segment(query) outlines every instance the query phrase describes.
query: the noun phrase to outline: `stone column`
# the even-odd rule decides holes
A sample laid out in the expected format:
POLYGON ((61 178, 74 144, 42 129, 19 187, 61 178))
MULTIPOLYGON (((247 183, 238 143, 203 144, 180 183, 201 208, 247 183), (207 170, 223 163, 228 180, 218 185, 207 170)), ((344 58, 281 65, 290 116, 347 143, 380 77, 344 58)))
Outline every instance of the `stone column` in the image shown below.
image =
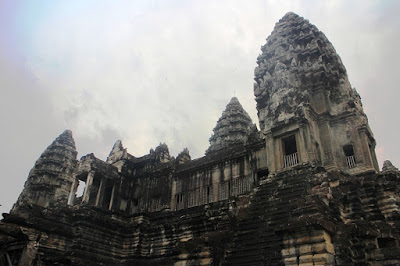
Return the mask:
POLYGON ((374 163, 373 165, 372 157, 370 152, 369 145, 368 137, 366 133, 366 129, 364 128, 358 130, 359 132, 361 146, 362 156, 364 160, 364 165, 366 169, 374 168, 374 163))
POLYGON ((176 205, 177 198, 176 200, 177 182, 178 181, 174 180, 173 179, 171 189, 171 194, 170 209, 172 210, 176 210, 177 206, 176 205))
POLYGON ((210 169, 211 173, 213 197, 211 202, 217 202, 218 200, 219 193, 220 175, 220 170, 218 166, 219 165, 216 165, 210 169))
POLYGON ((25 228, 21 228, 22 233, 27 236, 28 240, 23 250, 19 261, 18 266, 33 265, 34 262, 38 251, 40 238, 39 234, 36 230, 32 229, 25 228))
POLYGON ((320 140, 323 153, 322 156, 322 162, 324 166, 328 169, 331 169, 337 167, 337 165, 334 155, 333 157, 332 141, 331 130, 328 121, 325 120, 320 123, 319 126, 320 140))
POLYGON ((265 134, 266 138, 266 142, 267 158, 267 166, 270 172, 270 173, 274 173, 277 171, 276 164, 276 160, 275 156, 277 155, 275 150, 274 139, 271 131, 270 131, 265 134))
POLYGON ((301 141, 304 141, 304 150, 307 156, 302 158, 302 162, 311 162, 316 160, 316 158, 314 150, 315 149, 311 140, 310 133, 310 125, 308 124, 301 124, 300 127, 300 135, 301 141))
POLYGON ((228 182, 228 194, 227 192, 228 196, 228 200, 230 198, 233 193, 233 165, 231 159, 229 162, 230 172, 230 176, 228 182))
POLYGON ((372 157, 372 161, 375 169, 379 174, 380 171, 379 166, 376 155, 375 148, 376 143, 375 145, 375 143, 371 143, 370 152, 372 157))
POLYGON ((251 173, 248 160, 249 156, 248 152, 246 156, 244 156, 243 161, 244 161, 243 164, 243 169, 244 167, 243 171, 244 177, 245 177, 251 173))
POLYGON ((71 206, 75 205, 74 204, 75 196, 79 182, 78 178, 75 176, 74 175, 74 179, 72 184, 70 193, 68 198, 68 202, 67 204, 71 206))
POLYGON ((297 147, 297 152, 299 157, 298 159, 298 163, 309 162, 308 155, 308 149, 307 144, 305 141, 304 132, 304 128, 300 127, 299 130, 299 134, 295 134, 296 143, 297 147))
MULTIPOLYGON (((284 167, 284 155, 285 155, 283 143, 282 138, 278 138, 272 137, 273 145, 273 154, 272 154, 274 158, 273 159, 275 163, 274 162, 275 172, 276 172, 283 169, 284 167)), ((296 141, 296 146, 297 144, 297 139, 296 141)))
POLYGON ((98 206, 102 203, 104 197, 104 193, 106 186, 106 181, 104 177, 102 177, 100 183, 98 191, 96 198, 95 206, 99 207, 98 206))
POLYGON ((89 171, 88 174, 86 181, 86 185, 84 193, 82 200, 83 203, 89 203, 90 192, 91 186, 93 182, 93 180, 95 173, 94 171, 89 171))

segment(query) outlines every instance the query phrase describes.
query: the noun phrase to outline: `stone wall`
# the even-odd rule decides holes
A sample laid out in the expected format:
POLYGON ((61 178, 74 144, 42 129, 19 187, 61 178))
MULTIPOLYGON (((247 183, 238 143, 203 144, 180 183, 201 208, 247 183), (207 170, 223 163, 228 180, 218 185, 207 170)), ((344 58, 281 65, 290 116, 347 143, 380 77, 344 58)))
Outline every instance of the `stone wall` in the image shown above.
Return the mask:
POLYGON ((28 219, 22 219, 17 215, 6 215, 0 226, 2 245, 6 244, 4 252, 35 265, 50 265, 56 263, 63 265, 124 265, 220 265, 308 265, 341 265, 348 264, 371 265, 400 264, 399 239, 399 208, 398 203, 400 171, 390 170, 377 174, 370 172, 355 177, 342 172, 327 172, 324 168, 302 165, 275 175, 259 175, 260 183, 244 194, 216 202, 175 211, 167 211, 127 214, 86 205, 78 205, 50 210, 34 205, 28 219))

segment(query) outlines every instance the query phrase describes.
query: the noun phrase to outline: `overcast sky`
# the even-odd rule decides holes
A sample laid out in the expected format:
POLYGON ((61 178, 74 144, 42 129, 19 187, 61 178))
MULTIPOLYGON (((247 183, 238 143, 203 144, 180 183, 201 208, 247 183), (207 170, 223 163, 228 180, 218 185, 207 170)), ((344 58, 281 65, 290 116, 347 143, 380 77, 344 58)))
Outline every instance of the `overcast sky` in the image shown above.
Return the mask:
POLYGON ((281 1, 277 0, 251 1, 169 1, 165 0, 155 1, 70 1, 24 1, 0 0, 0 97, 1 141, 0 212, 8 212, 22 190, 30 169, 47 146, 67 128, 73 131, 79 157, 92 152, 100 159, 105 159, 116 140, 121 139, 128 152, 135 156, 142 156, 161 142, 166 142, 175 157, 183 148, 188 147, 193 158, 201 157, 208 146, 208 139, 217 120, 232 96, 236 96, 258 126, 253 89, 253 74, 260 48, 278 20, 288 11, 292 11, 307 19, 325 33, 336 49, 348 71, 350 82, 359 92, 377 142, 377 152, 380 164, 388 158, 396 165, 400 167, 399 140, 400 75, 399 71, 400 53, 400 1, 349 1, 345 0, 327 1, 281 1))

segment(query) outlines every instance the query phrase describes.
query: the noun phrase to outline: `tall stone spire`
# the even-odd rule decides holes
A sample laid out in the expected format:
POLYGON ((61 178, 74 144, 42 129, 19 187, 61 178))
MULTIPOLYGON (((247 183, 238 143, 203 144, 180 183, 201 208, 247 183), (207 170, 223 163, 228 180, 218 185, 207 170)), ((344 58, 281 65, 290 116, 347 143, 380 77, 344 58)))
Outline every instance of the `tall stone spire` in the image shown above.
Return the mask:
POLYGON ((257 59, 258 66, 255 70, 255 81, 254 92, 256 97, 261 129, 270 128, 283 121, 291 118, 306 105, 310 105, 318 112, 328 111, 334 114, 341 112, 351 102, 352 107, 357 110, 364 116, 358 95, 351 87, 347 77, 346 70, 339 56, 324 34, 307 20, 289 11, 276 25, 268 39, 266 45, 262 46, 262 53, 257 59), (322 90, 326 92, 326 99, 320 95, 314 95, 317 90, 322 90))
POLYGON ((57 137, 46 149, 41 155, 30 172, 23 191, 19 197, 17 203, 13 206, 12 213, 20 213, 30 205, 37 205, 43 207, 56 206, 59 204, 65 206, 67 203, 68 196, 73 179, 72 174, 76 166, 77 160, 76 161, 77 153, 71 130, 65 130, 62 134, 57 137))
POLYGON ((257 66, 255 70, 255 77, 254 92, 256 99, 260 128, 270 141, 270 170, 284 167, 285 159, 279 158, 274 158, 273 154, 279 154, 281 144, 275 145, 271 139, 278 135, 289 135, 285 132, 299 132, 296 136, 292 135, 291 140, 286 139, 286 152, 298 157, 290 159, 290 165, 302 162, 313 161, 321 163, 326 166, 344 168, 348 167, 345 157, 355 156, 357 162, 351 163, 351 167, 358 166, 378 169, 374 152, 375 142, 371 131, 358 94, 351 86, 347 76, 345 68, 339 56, 324 34, 308 21, 290 11, 275 26, 265 45, 261 47, 262 53, 257 59, 257 66), (307 146, 299 147, 299 141, 307 146))
POLYGON ((213 135, 209 138, 210 146, 206 152, 207 154, 213 151, 225 148, 235 144, 245 143, 252 128, 254 126, 250 117, 244 109, 236 97, 233 97, 228 104, 222 114, 213 130, 213 135))

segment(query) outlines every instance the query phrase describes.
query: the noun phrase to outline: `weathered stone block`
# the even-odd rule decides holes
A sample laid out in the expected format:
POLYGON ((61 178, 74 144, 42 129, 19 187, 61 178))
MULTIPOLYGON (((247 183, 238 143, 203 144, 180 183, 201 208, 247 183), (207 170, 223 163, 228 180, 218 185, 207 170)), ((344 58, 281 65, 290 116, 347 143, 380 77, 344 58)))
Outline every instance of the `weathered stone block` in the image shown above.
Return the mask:
POLYGON ((296 257, 290 257, 282 259, 284 260, 285 265, 298 265, 298 258, 296 257))
POLYGON ((299 257, 299 260, 300 264, 313 263, 313 255, 303 255, 299 257))
POLYGON ((291 248, 286 248, 282 249, 281 253, 283 257, 286 257, 296 255, 296 248, 294 247, 289 247, 291 248))
POLYGON ((296 237, 295 240, 296 244, 299 245, 307 243, 310 243, 311 240, 309 235, 306 233, 302 234, 301 234, 294 236, 296 237))
POLYGON ((291 246, 295 245, 296 241, 296 239, 290 236, 284 236, 283 239, 283 244, 286 246, 291 246))
POLYGON ((310 236, 310 240, 312 243, 325 242, 325 236, 323 231, 314 231, 316 232, 312 232, 310 236))
POLYGON ((315 254, 313 257, 313 261, 314 265, 334 265, 335 259, 334 261, 334 256, 331 254, 315 254))
POLYGON ((310 244, 302 244, 304 245, 300 245, 299 248, 299 253, 302 254, 307 254, 312 253, 312 245, 310 244))
POLYGON ((331 243, 321 242, 322 243, 317 243, 312 245, 312 249, 313 253, 329 253, 334 254, 334 247, 331 243))

